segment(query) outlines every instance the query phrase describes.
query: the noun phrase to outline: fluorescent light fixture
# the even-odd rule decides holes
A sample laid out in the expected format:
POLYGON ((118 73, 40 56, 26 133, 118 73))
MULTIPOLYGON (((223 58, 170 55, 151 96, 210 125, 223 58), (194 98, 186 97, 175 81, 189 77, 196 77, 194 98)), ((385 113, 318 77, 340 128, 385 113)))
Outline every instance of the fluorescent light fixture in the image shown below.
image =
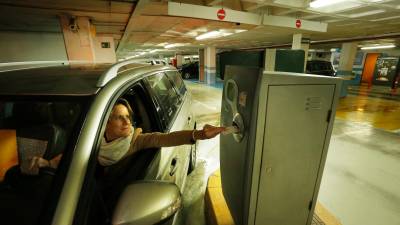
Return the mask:
POLYGON ((385 12, 385 10, 380 9, 378 10, 374 10, 360 13, 352 14, 348 15, 352 18, 355 18, 367 16, 381 13, 385 12))
POLYGON ((242 29, 235 29, 234 31, 235 33, 239 33, 247 31, 248 30, 242 29))
POLYGON ((156 49, 152 49, 154 50, 150 50, 149 53, 154 53, 160 50, 156 49))
POLYGON ((320 8, 331 5, 339 3, 344 1, 346 0, 316 0, 312 2, 310 2, 310 7, 313 8, 320 8))
POLYGON ((310 5, 309 9, 320 12, 329 13, 344 11, 361 6, 361 3, 357 1, 334 0, 317 0, 315 1, 310 3, 310 5))
POLYGON ((377 19, 371 20, 372 22, 376 22, 388 20, 400 18, 400 16, 392 16, 390 17, 386 17, 377 19))
POLYGON ((397 47, 393 44, 386 44, 388 45, 383 45, 371 46, 361 47, 361 50, 365 50, 380 49, 384 49, 397 47))
POLYGON ((125 60, 130 59, 137 57, 137 55, 133 55, 133 56, 126 57, 125 60))
POLYGON ((157 44, 157 46, 165 47, 163 46, 167 45, 169 44, 167 42, 164 42, 162 43, 157 44))
POLYGON ((208 32, 200 35, 195 38, 196 40, 200 40, 212 38, 216 38, 221 36, 221 33, 218 31, 210 31, 212 32, 208 32))
POLYGON ((328 23, 332 23, 340 21, 343 21, 339 19, 333 19, 329 20, 326 20, 322 22, 328 23))
POLYGON ((164 46, 164 48, 171 48, 184 46, 186 44, 180 43, 176 43, 172 44, 169 44, 164 46))
POLYGON ((315 52, 317 50, 313 49, 309 49, 308 52, 315 52))
POLYGON ((357 25, 360 23, 356 22, 354 23, 340 24, 336 24, 335 26, 339 27, 350 26, 357 25))

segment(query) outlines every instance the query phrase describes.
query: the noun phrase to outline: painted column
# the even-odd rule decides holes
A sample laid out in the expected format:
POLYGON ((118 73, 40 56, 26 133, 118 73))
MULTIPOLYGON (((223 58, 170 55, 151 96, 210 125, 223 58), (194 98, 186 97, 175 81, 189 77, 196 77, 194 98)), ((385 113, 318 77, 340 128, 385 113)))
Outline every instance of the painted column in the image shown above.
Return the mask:
POLYGON ((342 46, 337 73, 337 76, 344 78, 342 85, 341 92, 340 96, 343 97, 347 96, 347 90, 349 85, 353 85, 354 83, 354 78, 352 72, 352 70, 357 51, 357 44, 356 42, 352 42, 350 43, 343 43, 342 46))
POLYGON ((76 17, 72 18, 68 16, 62 15, 60 17, 60 23, 62 27, 65 47, 68 59, 71 65, 83 66, 84 65, 91 65, 97 63, 116 63, 116 58, 114 42, 114 38, 110 36, 102 36, 96 37, 96 30, 94 25, 90 21, 89 17, 76 17))
POLYGON ((338 68, 337 75, 342 76, 352 76, 352 70, 357 51, 357 42, 353 42, 349 43, 343 43, 342 46, 339 62, 339 66, 338 68))
POLYGON ((205 82, 208 84, 215 84, 216 80, 216 51, 215 47, 207 47, 205 50, 205 69, 204 67, 205 75, 205 82))
POLYGON ((305 55, 304 60, 305 58, 304 67, 304 72, 307 62, 308 58, 308 54, 310 39, 308 38, 304 38, 302 34, 301 33, 299 34, 294 34, 293 37, 292 45, 292 49, 295 50, 301 49, 304 50, 305 55))
POLYGON ((205 51, 204 49, 199 49, 199 53, 198 51, 199 57, 199 80, 200 82, 204 82, 205 80, 205 51))
POLYGON ((182 66, 183 62, 183 56, 181 54, 177 54, 175 55, 176 57, 177 63, 176 67, 179 68, 182 66))

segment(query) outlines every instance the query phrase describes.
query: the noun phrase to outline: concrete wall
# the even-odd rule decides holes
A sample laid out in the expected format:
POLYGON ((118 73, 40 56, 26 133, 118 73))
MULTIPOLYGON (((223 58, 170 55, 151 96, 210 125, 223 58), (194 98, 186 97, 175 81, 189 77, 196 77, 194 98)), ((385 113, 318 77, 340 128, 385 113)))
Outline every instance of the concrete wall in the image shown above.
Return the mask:
POLYGON ((63 34, 61 33, 52 33, 30 32, 12 32, 8 31, 6 32, 0 32, 0 47, 1 51, 0 56, 0 63, 9 62, 34 61, 67 61, 67 56, 64 43, 63 34))

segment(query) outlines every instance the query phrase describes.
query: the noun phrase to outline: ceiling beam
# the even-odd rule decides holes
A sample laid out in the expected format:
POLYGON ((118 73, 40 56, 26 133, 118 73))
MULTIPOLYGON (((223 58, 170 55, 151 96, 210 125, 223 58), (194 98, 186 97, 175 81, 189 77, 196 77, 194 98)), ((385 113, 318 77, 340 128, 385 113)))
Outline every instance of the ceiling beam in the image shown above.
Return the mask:
POLYGON ((131 32, 134 28, 135 24, 134 25, 134 20, 135 16, 139 16, 140 15, 140 11, 145 5, 149 3, 149 0, 140 0, 136 5, 133 10, 128 21, 123 35, 117 47, 116 52, 117 57, 120 52, 129 41, 129 36, 131 32))
POLYGON ((297 12, 297 10, 296 9, 292 9, 282 8, 275 7, 273 8, 272 8, 270 12, 271 12, 272 15, 282 16, 285 15, 295 12, 297 12))
POLYGON ((205 5, 210 6, 215 6, 213 5, 221 4, 222 0, 206 0, 205 3, 205 5))
POLYGON ((262 19, 261 15, 253 13, 245 12, 237 10, 225 9, 224 7, 225 13, 225 17, 222 19, 218 19, 217 14, 218 8, 203 6, 188 4, 178 3, 172 2, 168 2, 168 15, 171 16, 189 17, 210 20, 238 23, 257 25, 260 25, 262 19))

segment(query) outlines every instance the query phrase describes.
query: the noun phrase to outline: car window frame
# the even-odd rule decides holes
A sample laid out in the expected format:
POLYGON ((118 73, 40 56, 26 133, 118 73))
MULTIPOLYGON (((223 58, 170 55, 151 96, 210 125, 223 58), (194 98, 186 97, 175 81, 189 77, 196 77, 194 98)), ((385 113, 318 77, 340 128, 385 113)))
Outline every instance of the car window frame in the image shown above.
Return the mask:
POLYGON ((183 99, 187 94, 188 91, 183 79, 180 72, 176 70, 169 70, 165 71, 166 76, 169 78, 170 82, 174 84, 173 86, 175 89, 175 90, 181 98, 180 100, 183 101, 183 99), (171 75, 167 74, 170 72, 172 72, 176 74, 176 76, 180 78, 182 84, 183 90, 184 88, 183 94, 181 90, 182 88, 178 88, 176 84, 174 79, 172 79, 171 75))
POLYGON ((163 123, 164 127, 163 132, 168 132, 172 126, 174 121, 176 120, 176 118, 180 111, 183 104, 183 99, 178 101, 180 102, 179 103, 175 111, 172 116, 168 119, 167 117, 166 119, 166 113, 161 105, 161 101, 151 86, 148 80, 149 76, 155 75, 161 72, 165 76, 171 85, 178 98, 180 98, 180 95, 175 86, 174 82, 169 78, 165 72, 166 71, 160 71, 160 72, 154 73, 144 78, 145 87, 146 87, 148 92, 152 94, 149 95, 153 98, 153 102, 156 106, 156 110, 163 123))
MULTIPOLYGON (((97 187, 96 171, 98 167, 98 163, 97 159, 99 153, 102 136, 104 133, 108 118, 110 115, 113 107, 117 100, 126 93, 133 87, 144 79, 142 78, 138 79, 134 79, 127 82, 123 85, 115 92, 113 93, 111 98, 108 101, 106 108, 101 112, 103 113, 101 121, 97 128, 98 133, 93 143, 94 143, 90 151, 90 156, 85 175, 76 206, 74 212, 73 220, 72 225, 85 225, 86 219, 90 214, 90 207, 88 207, 92 204, 93 198, 97 187)), ((111 217, 113 215, 108 215, 111 217)))

